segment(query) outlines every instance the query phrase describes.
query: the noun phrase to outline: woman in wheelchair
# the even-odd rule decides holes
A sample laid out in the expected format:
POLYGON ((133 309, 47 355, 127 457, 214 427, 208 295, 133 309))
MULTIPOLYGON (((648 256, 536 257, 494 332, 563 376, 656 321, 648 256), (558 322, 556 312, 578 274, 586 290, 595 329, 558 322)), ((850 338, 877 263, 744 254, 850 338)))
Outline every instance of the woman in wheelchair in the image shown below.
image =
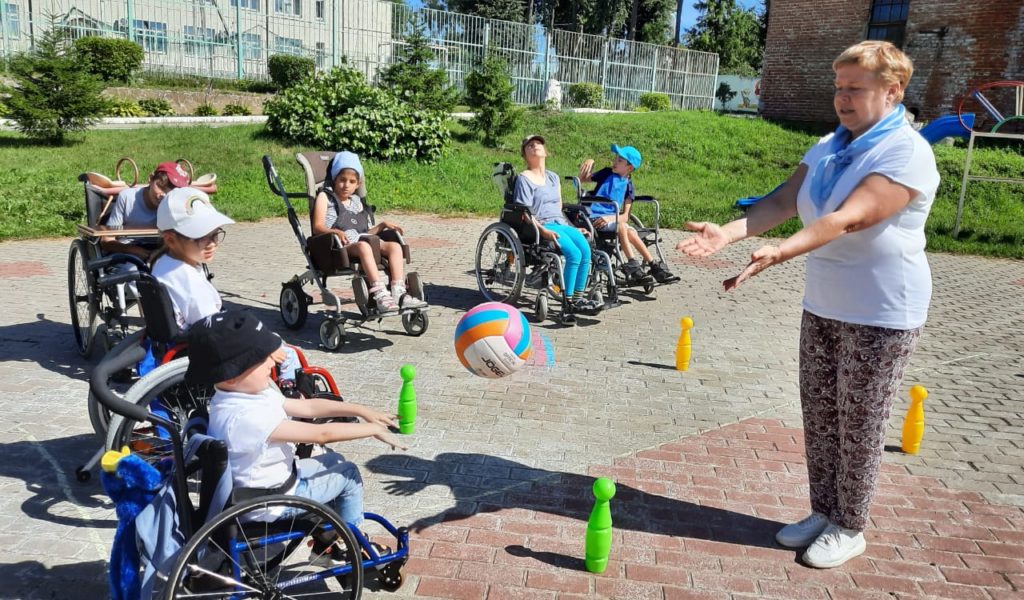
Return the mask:
POLYGON ((370 228, 360 197, 355 194, 362 184, 364 172, 358 156, 350 152, 338 152, 331 162, 323 189, 317 196, 313 209, 312 227, 314 235, 333 233, 337 238, 350 259, 357 259, 366 276, 370 293, 381 312, 391 313, 408 308, 414 309, 427 307, 427 302, 408 294, 405 283, 403 247, 389 234, 392 230, 404 234, 403 228, 394 223, 384 220, 370 228), (389 292, 377 265, 382 257, 386 260, 391 284, 389 292))
MULTIPOLYGON (((242 310, 230 310, 207 317, 189 330, 188 341, 191 356, 185 379, 190 384, 216 386, 209 408, 209 434, 226 442, 234 487, 266 489, 307 498, 332 506, 345 522, 357 527, 364 521, 362 481, 357 467, 333 451, 311 458, 297 459, 295 444, 309 443, 324 444, 372 437, 396 449, 408 449, 388 428, 397 427, 397 416, 352 403, 316 398, 298 400, 285 398, 272 383, 273 353, 281 347, 281 339, 254 316, 242 310), (324 420, 353 416, 362 422, 308 422, 314 419, 324 420)), ((327 539, 312 551, 325 559, 341 554, 341 548, 332 547, 333 540, 327 539)), ((275 520, 289 514, 265 515, 264 520, 275 520)), ((387 550, 381 547, 377 553, 384 554, 387 550)))
POLYGON ((521 148, 522 155, 528 167, 516 177, 512 201, 529 207, 542 238, 555 244, 565 258, 564 275, 565 296, 572 299, 573 307, 578 310, 589 311, 599 310, 599 306, 585 296, 591 264, 591 245, 580 230, 569 223, 562 211, 561 190, 559 176, 545 168, 547 153, 544 137, 537 135, 531 135, 524 139, 521 148))

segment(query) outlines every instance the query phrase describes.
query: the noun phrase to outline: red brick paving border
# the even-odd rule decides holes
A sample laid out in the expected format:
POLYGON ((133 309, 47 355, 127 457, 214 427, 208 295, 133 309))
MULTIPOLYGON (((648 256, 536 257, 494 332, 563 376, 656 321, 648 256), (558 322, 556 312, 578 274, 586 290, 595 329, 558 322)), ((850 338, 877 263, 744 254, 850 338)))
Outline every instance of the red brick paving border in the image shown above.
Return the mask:
POLYGON ((465 600, 544 599, 590 597, 672 600, 752 597, 771 598, 887 600, 925 597, 990 600, 1024 598, 1024 508, 990 504, 977 492, 947 489, 935 478, 910 475, 904 467, 885 463, 873 511, 866 554, 837 569, 817 570, 802 566, 797 553, 774 545, 772 535, 782 522, 803 517, 808 510, 802 432, 771 419, 752 419, 615 460, 613 465, 591 467, 589 477, 564 474, 501 494, 475 514, 454 516, 412 535, 413 557, 405 569, 418 596, 465 600), (593 476, 614 477, 619 490, 612 504, 615 531, 608 571, 598 576, 583 570, 582 547, 593 476))
POLYGON ((18 261, 14 262, 0 262, 0 279, 19 278, 23 278, 52 275, 51 270, 46 267, 44 263, 37 261, 18 261))

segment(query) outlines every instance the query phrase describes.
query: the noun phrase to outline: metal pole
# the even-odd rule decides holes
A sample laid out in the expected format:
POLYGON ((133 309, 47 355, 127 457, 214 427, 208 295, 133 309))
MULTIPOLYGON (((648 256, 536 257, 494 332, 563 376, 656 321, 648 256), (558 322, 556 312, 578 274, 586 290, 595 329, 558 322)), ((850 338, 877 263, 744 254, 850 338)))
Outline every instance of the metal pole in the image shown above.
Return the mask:
POLYGON ((236 71, 237 79, 241 80, 244 76, 244 72, 242 32, 241 7, 242 0, 235 0, 236 8, 235 14, 236 46, 236 53, 237 57, 236 66, 236 71))
POLYGON ((963 208, 967 187, 969 180, 969 175, 975 139, 975 132, 972 130, 969 140, 969 145, 966 156, 963 175, 954 228, 952 234, 954 238, 958 237, 960 231, 963 208))
POLYGON ((544 69, 544 81, 546 86, 550 78, 550 59, 551 31, 546 29, 545 32, 544 69))
POLYGON ((7 37, 8 19, 6 9, 7 0, 0 0, 0 42, 3 42, 0 46, 0 56, 5 58, 8 56, 7 37))
POLYGON ((340 0, 331 0, 332 12, 331 42, 332 46, 332 68, 336 68, 338 65, 338 50, 337 46, 338 24, 338 13, 340 9, 340 0))
POLYGON ((658 62, 658 55, 660 48, 655 45, 653 52, 652 79, 651 77, 651 91, 654 92, 656 91, 656 82, 658 62))
POLYGON ((126 7, 128 30, 128 40, 135 42, 136 38, 134 22, 134 0, 126 0, 126 7))

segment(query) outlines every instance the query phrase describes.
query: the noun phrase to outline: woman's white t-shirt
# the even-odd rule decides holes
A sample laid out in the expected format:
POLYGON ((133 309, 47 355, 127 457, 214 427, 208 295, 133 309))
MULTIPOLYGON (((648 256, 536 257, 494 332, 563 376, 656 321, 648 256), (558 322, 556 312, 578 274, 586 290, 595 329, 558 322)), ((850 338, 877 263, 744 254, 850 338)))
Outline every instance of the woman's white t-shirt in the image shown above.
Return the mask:
POLYGON ((924 227, 939 184, 939 176, 931 146, 908 123, 881 139, 876 145, 855 158, 838 180, 829 198, 819 207, 811 200, 809 192, 813 172, 821 157, 827 154, 833 133, 825 137, 807 152, 802 160, 809 168, 797 198, 798 213, 805 227, 838 209, 866 176, 876 173, 917 192, 908 205, 890 218, 869 228, 844 235, 809 253, 806 262, 806 280, 803 309, 818 316, 850 323, 905 330, 920 327, 925 323, 932 290, 930 270, 925 253, 924 227))

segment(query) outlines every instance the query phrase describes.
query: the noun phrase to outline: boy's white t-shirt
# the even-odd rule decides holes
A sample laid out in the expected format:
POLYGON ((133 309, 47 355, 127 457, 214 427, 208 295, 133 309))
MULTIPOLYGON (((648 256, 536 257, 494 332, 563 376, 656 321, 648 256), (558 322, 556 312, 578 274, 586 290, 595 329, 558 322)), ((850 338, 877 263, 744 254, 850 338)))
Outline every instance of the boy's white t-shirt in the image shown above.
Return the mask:
MULTIPOLYGON (((216 389, 209 406, 209 436, 226 441, 234 486, 250 488, 275 488, 284 484, 291 475, 295 458, 295 447, 292 443, 270 441, 269 437, 279 424, 289 418, 284 409, 285 398, 272 386, 257 395, 216 389)), ((291 489, 284 493, 293 493, 297 483, 291 489)), ((270 520, 275 515, 266 515, 268 519, 253 520, 270 520)))
POLYGON ((798 193, 797 202, 798 213, 805 226, 837 210, 864 178, 874 172, 917 192, 908 205, 887 220, 861 231, 845 234, 808 254, 806 262, 806 281, 803 308, 817 316, 857 324, 905 330, 920 327, 925 323, 932 290, 930 270, 925 253, 924 227, 939 184, 939 176, 931 146, 907 123, 882 139, 877 145, 858 156, 840 177, 828 199, 819 207, 811 200, 809 191, 814 170, 820 158, 827 154, 832 134, 826 136, 807 152, 802 160, 810 169, 798 193))
POLYGON ((152 275, 158 279, 167 290, 172 302, 177 323, 182 330, 186 329, 195 322, 220 311, 222 306, 222 300, 217 290, 207 278, 201 266, 192 266, 169 255, 165 254, 158 259, 152 268, 152 275))

